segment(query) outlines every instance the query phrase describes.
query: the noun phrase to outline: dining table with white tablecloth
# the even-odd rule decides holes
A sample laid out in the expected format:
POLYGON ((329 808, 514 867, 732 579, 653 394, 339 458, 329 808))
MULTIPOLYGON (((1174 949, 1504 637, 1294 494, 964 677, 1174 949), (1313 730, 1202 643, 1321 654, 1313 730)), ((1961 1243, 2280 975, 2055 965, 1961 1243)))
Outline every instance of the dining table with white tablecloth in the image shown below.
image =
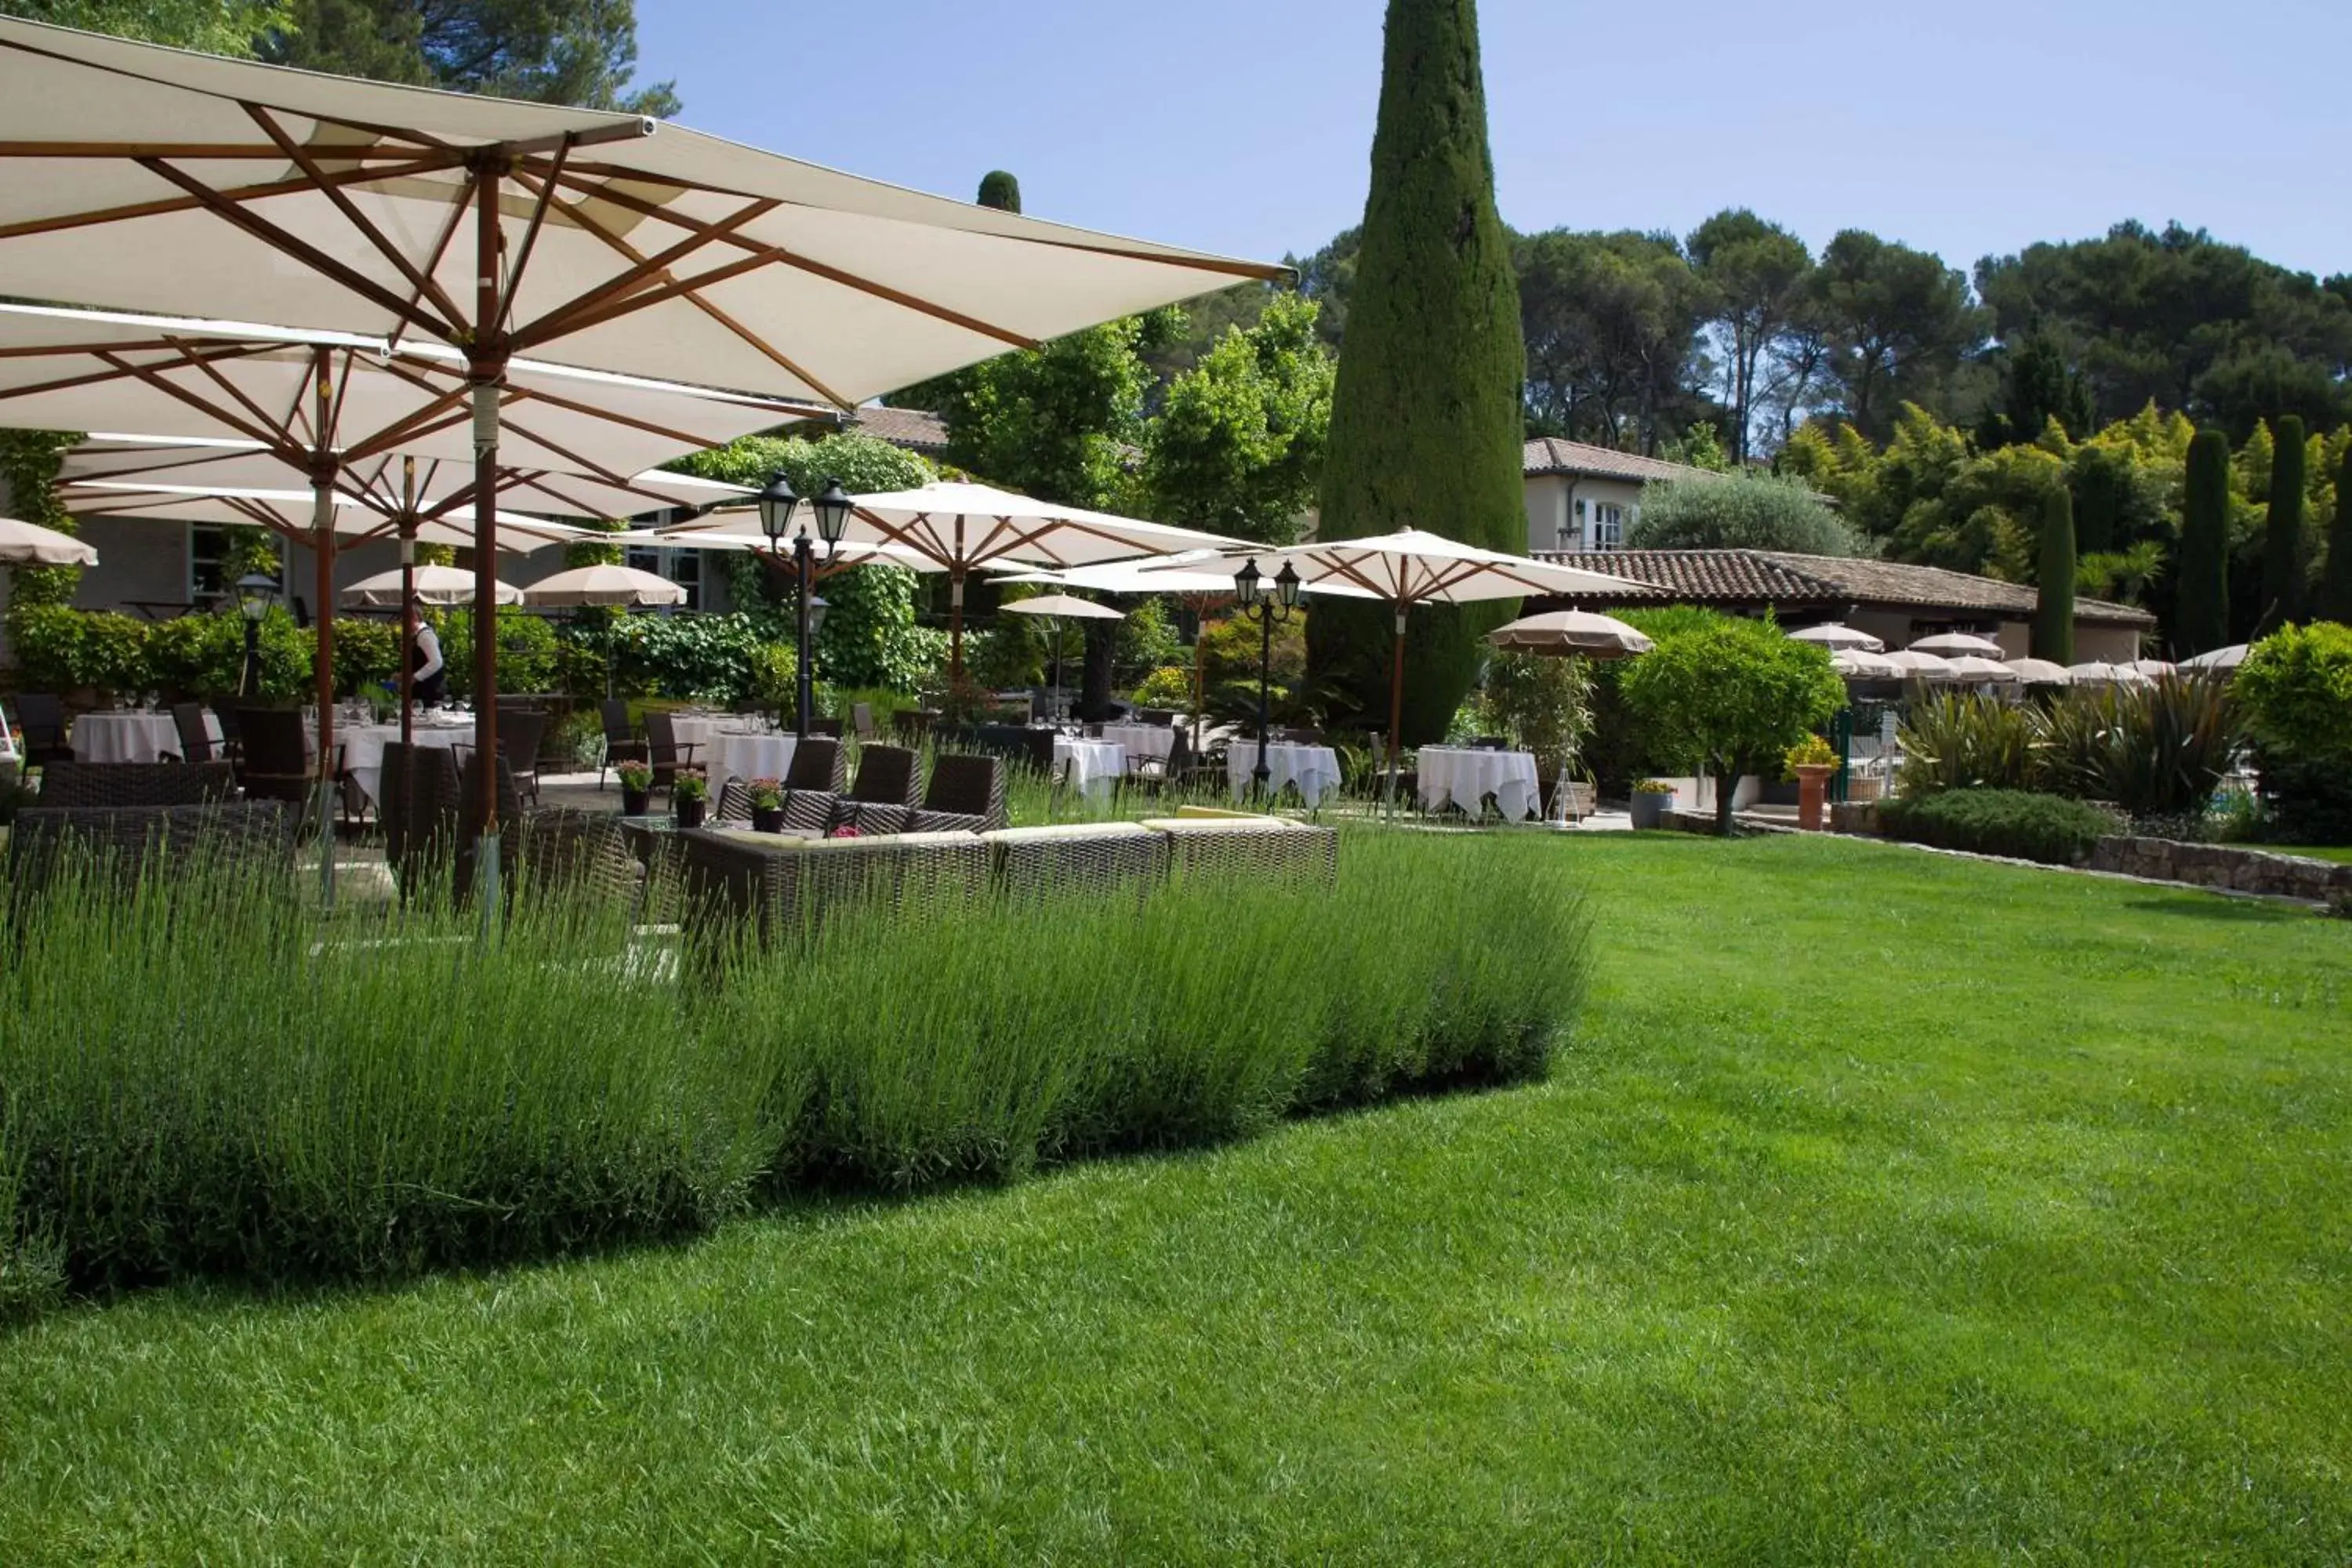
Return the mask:
MULTIPOLYGON (((1343 780, 1338 752, 1330 746, 1276 742, 1265 746, 1269 795, 1279 795, 1286 785, 1296 786, 1303 802, 1313 810, 1323 797, 1338 788, 1343 780)), ((1256 740, 1236 736, 1230 742, 1227 758, 1228 775, 1233 797, 1239 802, 1253 788, 1259 748, 1256 740)))
MULTIPOLYGON (((173 718, 169 712, 98 711, 83 714, 73 721, 70 739, 76 761, 104 763, 154 763, 167 752, 178 757, 184 751, 173 718)), ((217 748, 223 736, 217 719, 208 711, 204 715, 207 734, 217 748)))
MULTIPOLYGON (((400 725, 339 721, 334 730, 334 741, 346 773, 372 806, 382 806, 381 780, 385 748, 401 741, 400 725)), ((472 716, 417 713, 412 723, 412 743, 421 748, 471 749, 476 732, 472 716)))
POLYGON ((1091 801, 1108 800, 1128 768, 1128 753, 1123 746, 1108 741, 1056 735, 1054 740, 1054 753, 1057 764, 1067 764, 1067 786, 1091 801))
POLYGON ((683 752, 684 765, 702 770, 715 792, 729 780, 782 779, 787 773, 798 739, 791 733, 777 733, 758 721, 741 716, 705 715, 674 715, 671 721, 674 737, 682 749, 690 744, 694 750, 683 752))
POLYGON ((1130 760, 1164 759, 1170 756, 1177 731, 1171 726, 1104 723, 1100 730, 1100 740, 1122 746, 1130 760))
POLYGON ((1425 745, 1417 752, 1418 795, 1425 809, 1454 805, 1474 817, 1482 814, 1484 798, 1492 795, 1505 820, 1520 821, 1540 809, 1540 792, 1534 756, 1531 752, 1425 745))

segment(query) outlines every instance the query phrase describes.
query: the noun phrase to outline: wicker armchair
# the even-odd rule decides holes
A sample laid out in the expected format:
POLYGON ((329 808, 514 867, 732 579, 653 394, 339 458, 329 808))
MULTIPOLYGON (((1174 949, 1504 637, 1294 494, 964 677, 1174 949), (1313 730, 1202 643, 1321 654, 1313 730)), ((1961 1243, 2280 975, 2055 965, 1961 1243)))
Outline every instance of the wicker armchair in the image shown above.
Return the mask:
POLYGON ((58 761, 45 766, 38 803, 47 808, 91 810, 203 805, 230 801, 236 795, 236 770, 227 762, 131 763, 100 763, 58 761))
POLYGON ((62 701, 54 695, 30 692, 17 695, 11 701, 25 768, 46 768, 50 763, 73 760, 74 754, 68 742, 68 715, 62 701))
POLYGON ((845 791, 847 777, 845 751, 840 740, 814 733, 795 745, 783 783, 785 789, 795 791, 821 791, 838 795, 845 791))
POLYGON ((543 708, 518 706, 510 709, 501 701, 499 717, 500 752, 511 769, 518 792, 536 805, 539 795, 539 756, 550 716, 543 708))
POLYGON ((384 833, 388 862, 404 896, 411 896, 456 855, 460 818, 460 785, 455 753, 446 747, 407 746, 394 742, 383 748, 378 819, 384 833))
POLYGON ((310 747, 300 713, 293 710, 246 709, 239 710, 236 722, 242 755, 236 766, 236 777, 249 797, 280 800, 298 805, 307 802, 314 784, 310 764, 310 747))
POLYGON ((20 901, 43 890, 75 858, 85 856, 107 876, 132 885, 146 878, 175 879, 198 864, 237 868, 290 888, 296 819, 282 802, 242 802, 199 805, 86 809, 29 806, 17 812, 8 844, 8 879, 13 896, 20 901))
POLYGON ((178 760, 193 763, 209 762, 226 750, 226 742, 215 742, 206 724, 205 710, 200 703, 180 702, 172 705, 170 710, 181 749, 178 760))
POLYGON ((628 705, 625 700, 607 699, 599 703, 599 712, 604 743, 604 759, 599 769, 599 790, 603 789, 608 767, 625 760, 638 759, 650 760, 646 742, 635 733, 628 716, 628 705))
MULTIPOLYGON (((453 856, 456 896, 461 903, 470 898, 477 873, 477 846, 483 829, 479 805, 480 754, 469 752, 458 773, 458 837, 453 856)), ((517 822, 522 815, 511 768, 503 754, 496 759, 496 794, 498 819, 501 826, 517 822)), ((500 833, 500 870, 509 882, 516 862, 516 841, 512 833, 500 833)))
POLYGON ((530 897, 582 896, 626 907, 634 921, 642 914, 646 894, 647 870, 632 848, 615 815, 565 806, 527 811, 514 824, 518 890, 530 897))
POLYGON ((917 831, 936 830, 925 818, 944 816, 978 820, 977 832, 1006 827, 1006 780, 1003 763, 992 756, 946 754, 936 758, 915 824, 917 831))
POLYGON ((648 710, 646 713, 646 753, 652 768, 652 788, 656 791, 672 787, 680 770, 697 766, 692 754, 698 747, 698 742, 679 742, 676 737, 673 715, 659 710, 648 710))
POLYGON ((1336 880, 1339 836, 1335 830, 1275 817, 1181 816, 1143 819, 1140 825, 1168 837, 1171 874, 1178 878, 1244 876, 1263 879, 1318 880, 1327 884, 1336 880))
POLYGON ((991 848, 997 886, 1009 897, 1042 897, 1067 893, 1105 894, 1125 891, 1138 895, 1166 879, 1171 858, 1169 837, 1131 822, 1006 828, 982 835, 991 848))
POLYGON ((914 807, 920 796, 919 754, 908 748, 870 742, 861 749, 855 783, 848 792, 850 800, 914 807))
POLYGON ((708 950, 744 937, 769 947, 814 931, 827 910, 853 901, 881 900, 977 900, 987 885, 991 851, 981 838, 966 832, 814 840, 745 832, 709 829, 679 833, 687 881, 689 933, 708 950))

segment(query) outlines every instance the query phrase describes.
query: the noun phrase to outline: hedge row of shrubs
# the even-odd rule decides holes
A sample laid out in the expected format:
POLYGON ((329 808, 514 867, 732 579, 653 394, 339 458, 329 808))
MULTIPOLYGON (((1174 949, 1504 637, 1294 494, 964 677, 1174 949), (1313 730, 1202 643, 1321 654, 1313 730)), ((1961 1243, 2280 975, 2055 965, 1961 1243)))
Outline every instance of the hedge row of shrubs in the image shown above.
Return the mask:
POLYGON ((1178 1146, 1248 1135, 1284 1116, 1437 1085, 1538 1075, 1582 994, 1587 932, 1574 895, 1517 864, 1505 844, 1368 834, 1345 843, 1337 888, 1196 879, 1134 898, 840 912, 806 948, 687 963, 633 936, 619 910, 523 897, 500 942, 483 942, 472 916, 421 907, 323 931, 283 888, 212 867, 131 896, 95 883, 50 889, 0 933, 0 1300, 224 1272, 268 1280, 388 1275, 696 1231, 782 1187, 847 1182, 907 1189, 948 1180, 1002 1178, 1098 1151, 1178 1146))
POLYGON ((1913 703, 1898 738, 1904 752, 1896 781, 1901 795, 1914 798, 1950 790, 2029 791, 2113 804, 2136 819, 2201 814, 2228 769, 2242 729, 2226 679, 2168 677, 2142 689, 2078 689, 2043 706, 1961 692, 1932 695, 1913 703))
POLYGON ((2086 860, 2101 837, 2122 831, 2125 826, 2110 814, 2080 801, 2046 794, 2008 789, 1966 788, 1882 803, 1878 815, 1882 830, 1892 837, 1966 852, 2025 859, 2053 865, 2076 865, 2086 860))

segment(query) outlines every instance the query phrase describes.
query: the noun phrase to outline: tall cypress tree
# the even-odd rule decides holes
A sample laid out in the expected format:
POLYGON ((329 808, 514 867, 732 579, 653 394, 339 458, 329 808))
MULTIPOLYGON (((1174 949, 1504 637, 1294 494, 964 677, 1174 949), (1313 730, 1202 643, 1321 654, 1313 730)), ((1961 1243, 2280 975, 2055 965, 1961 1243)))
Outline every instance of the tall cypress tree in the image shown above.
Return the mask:
POLYGON ((980 184, 976 199, 979 205, 1017 214, 1022 212, 1021 192, 1017 179, 1012 173, 994 169, 984 175, 980 184))
POLYGON ((2304 572, 2302 548, 2305 478, 2305 431, 2301 417, 2287 414, 2273 422, 2273 452, 2263 558, 2263 604, 2257 633, 2265 632, 2300 616, 2304 572))
POLYGON ((2176 593, 2172 631, 2176 657, 2191 657, 2224 646, 2228 639, 2228 521, 2231 497, 2230 452, 2226 437, 2218 430, 2205 429, 2194 436, 2187 453, 2183 527, 2175 563, 2176 593))
POLYGON ((2347 448, 2337 479, 2334 515, 2330 531, 2327 555, 2315 609, 2315 617, 2352 626, 2352 448, 2347 448))
MULTIPOLYGON (((1525 550, 1521 395, 1526 363, 1509 240, 1496 210, 1474 0, 1390 0, 1370 184, 1325 460, 1318 538, 1334 541, 1419 528, 1472 544, 1516 552, 1525 550)), ((1476 671, 1476 637, 1513 614, 1515 604, 1414 609, 1408 635, 1402 742, 1410 745, 1440 736, 1476 671)), ((1309 674, 1380 728, 1386 728, 1394 619, 1386 606, 1321 599, 1308 616, 1309 674)))
POLYGON ((2031 650, 2033 656, 2063 665, 2074 663, 2076 543, 2072 501, 2068 489, 2062 483, 2053 486, 2044 504, 2041 528, 2036 611, 2032 631, 2031 650))

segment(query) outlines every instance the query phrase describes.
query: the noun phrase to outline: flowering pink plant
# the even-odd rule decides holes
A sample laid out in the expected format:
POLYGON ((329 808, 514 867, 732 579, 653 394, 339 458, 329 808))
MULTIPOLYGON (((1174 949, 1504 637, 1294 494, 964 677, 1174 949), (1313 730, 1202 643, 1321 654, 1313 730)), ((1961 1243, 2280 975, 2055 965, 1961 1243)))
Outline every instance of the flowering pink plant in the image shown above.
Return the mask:
POLYGON ((845 824, 832 829, 827 837, 834 839, 857 838, 862 837, 860 830, 855 825, 845 824))
POLYGON ((783 794, 781 780, 770 777, 751 779, 749 784, 750 802, 755 808, 766 810, 780 809, 783 804, 783 794))

